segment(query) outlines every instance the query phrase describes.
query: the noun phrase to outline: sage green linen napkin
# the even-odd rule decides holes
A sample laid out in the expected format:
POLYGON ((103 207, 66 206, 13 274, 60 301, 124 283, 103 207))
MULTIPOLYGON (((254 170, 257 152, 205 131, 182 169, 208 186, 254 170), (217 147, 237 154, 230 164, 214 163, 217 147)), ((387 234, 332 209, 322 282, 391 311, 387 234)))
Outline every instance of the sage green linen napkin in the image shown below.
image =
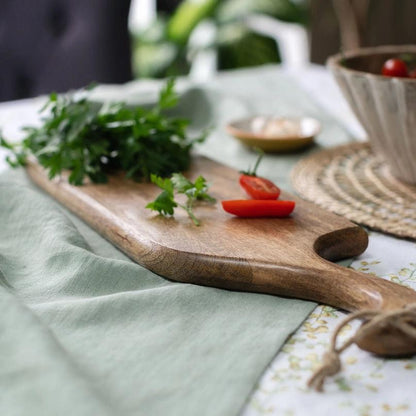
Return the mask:
MULTIPOLYGON (((314 307, 314 303, 266 295, 235 292, 168 281, 134 263, 83 223, 33 186, 22 171, 9 171, 0 178, 0 415, 200 415, 231 416, 239 413, 258 379, 286 339, 301 323, 314 307)), ((216 127, 200 151, 233 167, 244 168, 255 160, 255 154, 224 134, 223 122, 256 111, 281 109, 319 116, 324 123, 324 129, 319 141, 346 140, 345 132, 320 111, 288 77, 279 76, 275 68, 267 67, 256 71, 239 71, 222 75, 208 87, 192 87, 184 94, 180 109, 195 119, 194 130, 210 123, 216 127)), ((261 172, 286 185, 291 164, 299 158, 299 154, 287 156, 266 156, 261 172)))

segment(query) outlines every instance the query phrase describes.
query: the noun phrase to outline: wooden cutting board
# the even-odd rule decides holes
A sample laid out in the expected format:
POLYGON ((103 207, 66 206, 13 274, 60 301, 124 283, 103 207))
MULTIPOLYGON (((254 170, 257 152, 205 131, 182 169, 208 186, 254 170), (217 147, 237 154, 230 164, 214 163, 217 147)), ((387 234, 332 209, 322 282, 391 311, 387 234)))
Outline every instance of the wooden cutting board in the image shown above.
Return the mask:
POLYGON ((367 234, 363 229, 345 219, 286 193, 282 194, 281 199, 294 199, 297 205, 291 217, 282 219, 261 218, 253 219, 236 218, 223 211, 219 201, 223 199, 242 199, 244 195, 238 184, 238 172, 206 158, 197 157, 187 176, 193 180, 201 173, 211 185, 210 192, 218 201, 216 205, 202 204, 195 208, 195 213, 201 221, 201 226, 195 226, 185 213, 178 209, 174 218, 164 218, 145 208, 146 204, 155 198, 161 190, 151 184, 136 183, 119 176, 112 177, 107 185, 70 186, 64 179, 49 181, 43 169, 36 164, 30 163, 27 169, 32 180, 76 214, 134 260, 149 269, 167 278, 174 280, 235 290, 250 291, 307 299, 352 311, 367 308, 374 308, 388 310, 416 301, 416 292, 408 288, 331 263, 336 260, 358 255, 366 249, 368 242, 367 234))

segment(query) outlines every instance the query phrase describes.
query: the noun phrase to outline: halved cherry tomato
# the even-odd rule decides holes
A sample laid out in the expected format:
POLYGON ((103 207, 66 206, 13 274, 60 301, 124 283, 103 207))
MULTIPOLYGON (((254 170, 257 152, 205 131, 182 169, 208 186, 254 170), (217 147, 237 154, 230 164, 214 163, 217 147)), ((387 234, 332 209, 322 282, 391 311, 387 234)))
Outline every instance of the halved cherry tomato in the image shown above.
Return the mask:
POLYGON ((408 77, 408 70, 406 64, 403 60, 396 58, 392 58, 384 62, 382 69, 382 75, 386 76, 395 77, 408 77))
POLYGON ((291 214, 295 207, 295 201, 279 200, 226 200, 221 202, 224 210, 229 213, 241 217, 286 217, 291 214))
POLYGON ((247 193, 250 196, 254 199, 261 200, 273 200, 278 198, 280 194, 280 190, 274 183, 267 179, 260 177, 250 175, 242 174, 239 179, 239 182, 241 186, 247 193))

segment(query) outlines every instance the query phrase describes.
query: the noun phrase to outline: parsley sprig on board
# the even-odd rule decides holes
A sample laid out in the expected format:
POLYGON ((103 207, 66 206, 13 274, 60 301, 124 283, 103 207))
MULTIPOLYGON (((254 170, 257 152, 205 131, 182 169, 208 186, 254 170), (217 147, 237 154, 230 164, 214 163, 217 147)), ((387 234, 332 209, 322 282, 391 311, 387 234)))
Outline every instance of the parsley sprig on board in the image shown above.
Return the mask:
POLYGON ((199 176, 193 183, 180 173, 175 173, 169 178, 162 178, 156 175, 151 175, 151 181, 163 190, 155 199, 155 200, 146 205, 146 208, 159 212, 162 216, 173 216, 175 207, 179 207, 184 209, 195 225, 199 226, 200 224, 193 211, 194 205, 196 201, 205 201, 213 204, 216 200, 208 194, 208 189, 209 187, 204 176, 199 176), (181 204, 175 200, 175 192, 179 194, 183 194, 187 197, 185 204, 181 204))
POLYGON ((11 166, 25 165, 27 158, 32 155, 47 169, 50 178, 60 175, 63 170, 70 170, 69 182, 76 185, 81 185, 87 177, 93 182, 98 183, 106 182, 108 173, 122 169, 127 176, 137 180, 149 180, 152 174, 163 177, 188 169, 190 162, 190 151, 193 145, 204 140, 204 136, 196 139, 188 139, 186 132, 189 121, 185 119, 167 116, 162 112, 177 105, 178 97, 174 89, 174 80, 169 80, 160 92, 158 103, 152 108, 130 108, 121 103, 99 105, 88 100, 88 89, 65 95, 51 94, 47 103, 41 111, 44 115, 41 127, 25 127, 26 136, 20 144, 10 144, 0 136, 0 145, 11 150, 13 155, 7 159, 11 166))

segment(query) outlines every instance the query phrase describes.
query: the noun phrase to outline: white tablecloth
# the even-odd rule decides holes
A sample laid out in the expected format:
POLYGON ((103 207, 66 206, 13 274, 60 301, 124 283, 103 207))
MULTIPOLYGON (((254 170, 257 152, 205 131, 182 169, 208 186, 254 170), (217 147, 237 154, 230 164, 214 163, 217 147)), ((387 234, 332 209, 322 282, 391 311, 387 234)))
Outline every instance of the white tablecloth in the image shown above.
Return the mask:
MULTIPOLYGON (((343 372, 326 383, 324 393, 316 393, 306 388, 306 382, 320 362, 322 354, 328 348, 331 332, 346 314, 326 306, 318 306, 308 319, 288 341, 264 374, 243 412, 244 416, 273 415, 317 415, 321 416, 329 414, 344 415, 416 415, 416 395, 414 391, 416 380, 416 359, 386 360, 374 357, 354 346, 342 354, 343 372)), ((371 232, 369 246, 365 253, 352 263, 353 268, 404 284, 416 289, 416 243, 371 232)), ((323 67, 311 66, 305 69, 289 72, 296 82, 310 94, 324 109, 338 119, 356 138, 362 139, 366 136, 352 114, 327 70, 323 67)), ((0 103, 0 126, 5 136, 18 139, 22 136, 19 128, 23 125, 32 125, 38 122, 38 113, 41 99, 0 103)), ((357 327, 356 323, 348 326, 342 333, 341 340, 351 335, 357 327)), ((0 148, 0 171, 6 169, 7 165, 4 161, 5 151, 0 148)))

